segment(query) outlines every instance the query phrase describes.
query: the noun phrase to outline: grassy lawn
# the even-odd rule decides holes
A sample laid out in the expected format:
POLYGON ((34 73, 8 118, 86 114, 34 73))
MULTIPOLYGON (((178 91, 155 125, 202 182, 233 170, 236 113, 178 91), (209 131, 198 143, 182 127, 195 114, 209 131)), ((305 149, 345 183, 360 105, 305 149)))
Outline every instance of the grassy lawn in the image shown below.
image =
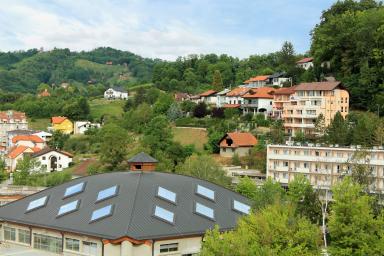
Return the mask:
POLYGON ((47 131, 47 127, 50 126, 50 119, 48 118, 41 118, 43 119, 39 119, 29 120, 29 128, 33 130, 40 130, 47 131))
POLYGON ((196 146, 196 150, 201 151, 204 149, 204 145, 208 140, 207 135, 207 131, 202 129, 173 127, 174 140, 184 145, 192 144, 196 146))
POLYGON ((117 117, 122 115, 123 113, 123 107, 126 101, 122 100, 110 100, 100 99, 96 99, 89 102, 90 105, 90 109, 92 118, 97 119, 104 115, 112 116, 116 116, 117 117))

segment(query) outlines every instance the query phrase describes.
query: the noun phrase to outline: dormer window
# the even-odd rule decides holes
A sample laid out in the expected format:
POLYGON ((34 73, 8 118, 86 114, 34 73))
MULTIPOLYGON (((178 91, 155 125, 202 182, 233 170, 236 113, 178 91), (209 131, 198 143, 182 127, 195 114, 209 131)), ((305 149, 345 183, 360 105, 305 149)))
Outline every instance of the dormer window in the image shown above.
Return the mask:
POLYGON ((229 146, 231 146, 233 144, 233 140, 231 138, 227 138, 226 140, 226 144, 229 146))

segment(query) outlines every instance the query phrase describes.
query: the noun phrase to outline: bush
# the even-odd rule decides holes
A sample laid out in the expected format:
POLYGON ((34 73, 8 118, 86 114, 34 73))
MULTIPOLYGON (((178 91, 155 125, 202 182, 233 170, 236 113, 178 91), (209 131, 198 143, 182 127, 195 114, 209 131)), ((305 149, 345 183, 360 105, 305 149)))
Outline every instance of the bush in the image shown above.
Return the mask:
POLYGON ((193 113, 194 117, 201 118, 205 117, 208 113, 206 104, 203 102, 200 103, 194 108, 193 113))
POLYGON ((235 153, 232 158, 232 165, 238 166, 241 165, 241 161, 238 154, 236 153, 235 153))

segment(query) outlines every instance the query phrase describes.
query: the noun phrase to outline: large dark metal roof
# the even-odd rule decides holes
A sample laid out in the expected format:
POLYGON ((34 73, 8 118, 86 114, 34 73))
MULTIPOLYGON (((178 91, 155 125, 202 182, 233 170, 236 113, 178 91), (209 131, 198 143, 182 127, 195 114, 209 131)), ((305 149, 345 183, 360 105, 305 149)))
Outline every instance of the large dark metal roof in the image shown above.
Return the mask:
POLYGON ((204 234, 207 229, 213 228, 217 224, 223 230, 231 229, 235 227, 237 219, 242 215, 233 209, 233 200, 250 205, 249 200, 239 194, 218 185, 192 177, 168 173, 156 172, 114 172, 75 179, 69 182, 53 187, 0 207, 0 219, 6 221, 93 236, 105 239, 115 239, 127 236, 134 239, 141 240, 204 234), (89 222, 93 211, 101 208, 113 204, 113 215, 93 222, 89 222), (153 216, 155 205, 174 213, 174 224, 168 223, 153 216), (196 202, 211 208, 215 210, 215 221, 194 213, 196 202), (119 186, 117 196, 96 203, 98 192, 115 185, 119 186), (80 200, 80 205, 78 210, 57 218, 58 211, 61 206, 78 199, 80 200), (156 196, 159 186, 176 193, 176 204, 167 201, 156 196), (215 192, 215 200, 212 201, 196 194, 197 185, 203 186, 215 192), (64 198, 64 194, 67 188, 85 181, 85 187, 83 192, 64 198), (44 196, 48 196, 48 200, 45 206, 31 211, 26 212, 29 203, 44 196))

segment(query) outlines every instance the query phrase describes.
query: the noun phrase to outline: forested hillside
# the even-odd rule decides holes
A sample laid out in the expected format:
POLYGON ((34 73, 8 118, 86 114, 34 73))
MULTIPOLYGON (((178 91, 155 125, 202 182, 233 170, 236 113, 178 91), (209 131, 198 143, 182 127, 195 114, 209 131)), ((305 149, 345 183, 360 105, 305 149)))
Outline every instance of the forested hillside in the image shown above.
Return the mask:
POLYGON ((104 85, 126 85, 147 82, 151 80, 152 69, 155 62, 150 59, 146 59, 129 52, 117 50, 110 48, 99 48, 88 52, 72 52, 67 49, 56 49, 45 52, 41 52, 35 49, 17 52, 0 53, 0 89, 5 91, 22 92, 34 92, 41 83, 52 84, 58 85, 62 83, 74 83, 80 86, 83 85, 100 83, 104 85), (105 65, 108 61, 111 65, 105 65))

